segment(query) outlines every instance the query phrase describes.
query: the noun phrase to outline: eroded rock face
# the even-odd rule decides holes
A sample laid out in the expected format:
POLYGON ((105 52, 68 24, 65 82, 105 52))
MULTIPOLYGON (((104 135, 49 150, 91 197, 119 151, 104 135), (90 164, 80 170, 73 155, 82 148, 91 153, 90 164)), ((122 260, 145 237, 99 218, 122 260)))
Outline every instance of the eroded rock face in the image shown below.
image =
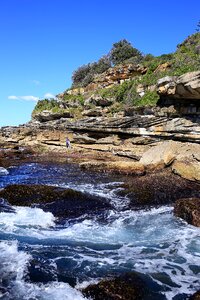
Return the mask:
POLYGON ((168 166, 171 166, 171 170, 176 174, 186 179, 193 181, 200 181, 200 158, 198 153, 200 153, 200 145, 198 144, 183 143, 172 141, 165 141, 151 148, 143 154, 142 159, 141 157, 140 163, 144 165, 147 170, 151 170, 162 169, 168 166))
POLYGON ((40 122, 45 122, 53 120, 55 120, 63 118, 72 118, 73 116, 71 112, 67 111, 60 112, 56 113, 54 113, 51 111, 43 111, 40 113, 34 114, 33 119, 34 119, 40 122))
POLYGON ((104 107, 109 106, 112 104, 113 104, 114 100, 113 98, 104 98, 98 95, 93 95, 91 96, 87 99, 85 100, 84 105, 85 106, 87 107, 88 106, 92 104, 98 106, 104 107))
POLYGON ((183 219, 188 223, 195 226, 200 227, 200 198, 184 198, 176 201, 174 209, 174 212, 175 216, 176 216, 183 219))
POLYGON ((96 75, 92 83, 91 83, 87 86, 83 88, 76 88, 68 91, 67 93, 73 95, 84 94, 91 91, 94 91, 100 88, 104 88, 109 87, 115 84, 119 84, 136 76, 145 74, 147 72, 147 68, 141 65, 131 64, 123 64, 125 65, 120 65, 110 68, 106 71, 100 75, 96 75))
POLYGON ((103 113, 101 108, 99 107, 95 107, 97 108, 93 108, 88 110, 84 110, 82 113, 83 116, 93 117, 102 116, 103 113))
POLYGON ((176 76, 167 76, 158 80, 157 85, 157 91, 159 95, 164 96, 168 96, 172 98, 179 99, 200 99, 200 71, 196 71, 194 72, 189 72, 178 77, 176 76))

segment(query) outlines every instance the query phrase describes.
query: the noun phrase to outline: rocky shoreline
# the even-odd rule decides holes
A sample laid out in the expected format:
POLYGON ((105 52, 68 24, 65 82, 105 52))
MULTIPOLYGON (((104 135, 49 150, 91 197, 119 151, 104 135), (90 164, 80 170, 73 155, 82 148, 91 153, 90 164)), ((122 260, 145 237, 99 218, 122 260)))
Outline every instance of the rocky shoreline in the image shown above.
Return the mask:
MULTIPOLYGON (((175 215, 195 226, 200 227, 200 119, 199 103, 200 99, 200 72, 194 72, 178 78, 166 78, 159 81, 158 88, 160 99, 156 107, 145 107, 140 111, 136 109, 128 109, 113 116, 94 114, 104 110, 105 103, 110 104, 94 96, 87 99, 86 104, 90 101, 96 101, 97 106, 91 111, 85 110, 79 120, 70 117, 71 115, 62 115, 45 112, 35 115, 29 123, 16 127, 4 127, 0 129, 0 167, 5 168, 27 162, 58 162, 66 164, 71 163, 79 164, 81 169, 102 172, 111 172, 127 177, 120 196, 128 196, 130 200, 129 208, 134 210, 168 204, 175 204, 175 215), (71 143, 71 148, 67 149, 65 144, 67 136, 71 143)), ((0 197, 6 200, 12 205, 22 206, 29 201, 28 205, 36 205, 60 218, 64 217, 80 217, 83 213, 91 214, 96 210, 104 210, 109 208, 109 204, 96 197, 91 200, 89 196, 69 189, 65 190, 39 185, 11 185, 0 191, 0 197), (58 199, 56 209, 52 202, 54 198, 58 199), (73 209, 70 208, 73 201, 73 209)), ((146 291, 139 288, 144 283, 137 275, 129 274, 122 278, 117 278, 102 282, 97 285, 85 289, 84 294, 91 296, 95 299, 138 299, 133 296, 139 292, 132 287, 132 280, 137 281, 142 299, 146 291), (127 284, 126 291, 124 282, 128 277, 131 287, 127 284), (130 298, 126 297, 126 292, 130 294, 130 298)))

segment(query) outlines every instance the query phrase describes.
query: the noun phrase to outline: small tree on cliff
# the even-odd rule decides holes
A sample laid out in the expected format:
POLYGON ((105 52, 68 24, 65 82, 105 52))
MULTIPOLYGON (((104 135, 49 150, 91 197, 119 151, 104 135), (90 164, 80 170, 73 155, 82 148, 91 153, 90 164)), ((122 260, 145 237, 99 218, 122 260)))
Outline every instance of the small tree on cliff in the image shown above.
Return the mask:
POLYGON ((78 68, 78 69, 74 71, 72 75, 73 87, 77 87, 82 85, 82 83, 86 77, 91 71, 91 64, 86 64, 88 65, 83 65, 78 68))
POLYGON ((200 20, 197 24, 196 32, 200 32, 200 20))
POLYGON ((134 57, 140 57, 141 59, 142 55, 141 52, 137 49, 133 47, 132 46, 126 39, 123 39, 118 42, 113 44, 113 46, 110 52, 110 56, 111 62, 115 65, 122 63, 126 60, 131 58, 134 57))
POLYGON ((93 79, 96 74, 100 74, 104 72, 109 68, 111 67, 111 63, 108 55, 105 55, 96 62, 87 64, 88 65, 83 65, 73 72, 72 79, 73 83, 72 86, 74 87, 87 86, 93 79))

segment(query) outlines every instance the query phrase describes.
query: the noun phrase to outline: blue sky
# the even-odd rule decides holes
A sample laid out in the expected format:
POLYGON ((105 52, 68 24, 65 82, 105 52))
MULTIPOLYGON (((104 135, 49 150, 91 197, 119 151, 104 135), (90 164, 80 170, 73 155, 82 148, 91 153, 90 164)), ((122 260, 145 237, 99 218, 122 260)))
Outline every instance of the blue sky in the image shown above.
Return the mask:
POLYGON ((170 0, 166 1, 158 0, 125 0, 121 1, 115 0, 75 0, 71 1, 63 0, 0 0, 0 37, 1 41, 0 50, 0 126, 21 124, 30 120, 31 113, 38 99, 51 94, 55 95, 63 91, 71 85, 71 74, 80 65, 97 60, 111 49, 113 43, 125 37, 135 47, 144 53, 150 53, 157 55, 175 51, 176 45, 182 41, 189 35, 193 33, 200 18, 200 0, 170 0))

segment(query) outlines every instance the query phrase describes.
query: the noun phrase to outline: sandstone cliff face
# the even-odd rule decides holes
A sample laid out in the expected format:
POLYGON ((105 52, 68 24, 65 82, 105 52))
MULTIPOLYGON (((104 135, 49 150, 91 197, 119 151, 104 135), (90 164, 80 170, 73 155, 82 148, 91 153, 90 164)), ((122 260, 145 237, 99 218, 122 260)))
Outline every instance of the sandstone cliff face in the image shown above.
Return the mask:
POLYGON ((162 107, 168 107, 173 105, 176 113, 181 116, 184 115, 200 115, 200 70, 195 72, 189 72, 181 76, 169 76, 159 79, 157 85, 157 91, 160 96, 160 101, 159 99, 158 104, 162 107))
POLYGON ((163 96, 167 96, 171 98, 178 99, 195 99, 199 100, 200 98, 200 71, 197 71, 193 72, 189 72, 183 75, 178 77, 176 76, 168 76, 160 79, 157 84, 158 90, 158 94, 163 96))
POLYGON ((119 84, 136 76, 145 74, 147 72, 147 68, 140 65, 128 64, 124 64, 126 65, 119 65, 115 67, 110 68, 105 72, 99 75, 96 75, 92 83, 89 84, 89 85, 84 88, 77 88, 67 91, 67 93, 72 95, 83 94, 89 92, 94 91, 98 89, 111 87, 112 86, 116 84, 119 84))
POLYGON ((169 119, 166 117, 157 117, 152 115, 146 116, 137 115, 133 117, 114 117, 110 118, 106 117, 89 117, 76 121, 67 119, 47 121, 43 122, 33 121, 26 125, 16 128, 2 128, 0 132, 0 143, 2 147, 42 146, 53 151, 65 151, 65 145, 66 135, 70 139, 73 151, 91 152, 108 154, 110 158, 113 162, 103 166, 112 169, 122 168, 134 174, 134 169, 136 174, 144 174, 144 172, 169 167, 171 171, 184 178, 194 181, 200 181, 200 155, 200 124, 192 119, 178 118, 169 119))
MULTIPOLYGON (((200 151, 200 120, 197 108, 200 102, 200 96, 198 96, 200 84, 199 80, 200 72, 192 72, 180 77, 172 78, 164 78, 158 82, 158 91, 162 97, 164 95, 169 98, 172 103, 160 108, 157 106, 153 108, 133 108, 131 115, 123 112, 110 116, 107 114, 108 108, 114 101, 114 99, 105 99, 99 96, 92 95, 84 103, 85 110, 82 113, 82 118, 76 119, 67 112, 59 114, 58 113, 44 112, 35 115, 33 120, 24 126, 16 127, 9 127, 1 128, 0 133, 0 143, 1 147, 42 146, 57 151, 66 151, 65 146, 66 135, 70 138, 73 150, 83 153, 103 153, 109 156, 110 163, 103 166, 113 169, 120 168, 131 172, 132 173, 142 174, 149 171, 168 167, 176 174, 192 181, 200 181, 200 159, 199 155, 200 151), (182 99, 186 101, 189 109, 192 101, 196 102, 196 111, 185 116, 180 114, 181 108, 186 106, 185 102, 181 103, 182 99), (189 96, 189 99, 181 98, 189 96), (191 99, 192 95, 196 98, 191 99), (92 109, 88 108, 92 105, 92 109)), ((89 167, 87 164, 82 167, 89 167)), ((98 167, 102 166, 101 162, 98 167)), ((97 167, 96 161, 94 164, 97 167)))

